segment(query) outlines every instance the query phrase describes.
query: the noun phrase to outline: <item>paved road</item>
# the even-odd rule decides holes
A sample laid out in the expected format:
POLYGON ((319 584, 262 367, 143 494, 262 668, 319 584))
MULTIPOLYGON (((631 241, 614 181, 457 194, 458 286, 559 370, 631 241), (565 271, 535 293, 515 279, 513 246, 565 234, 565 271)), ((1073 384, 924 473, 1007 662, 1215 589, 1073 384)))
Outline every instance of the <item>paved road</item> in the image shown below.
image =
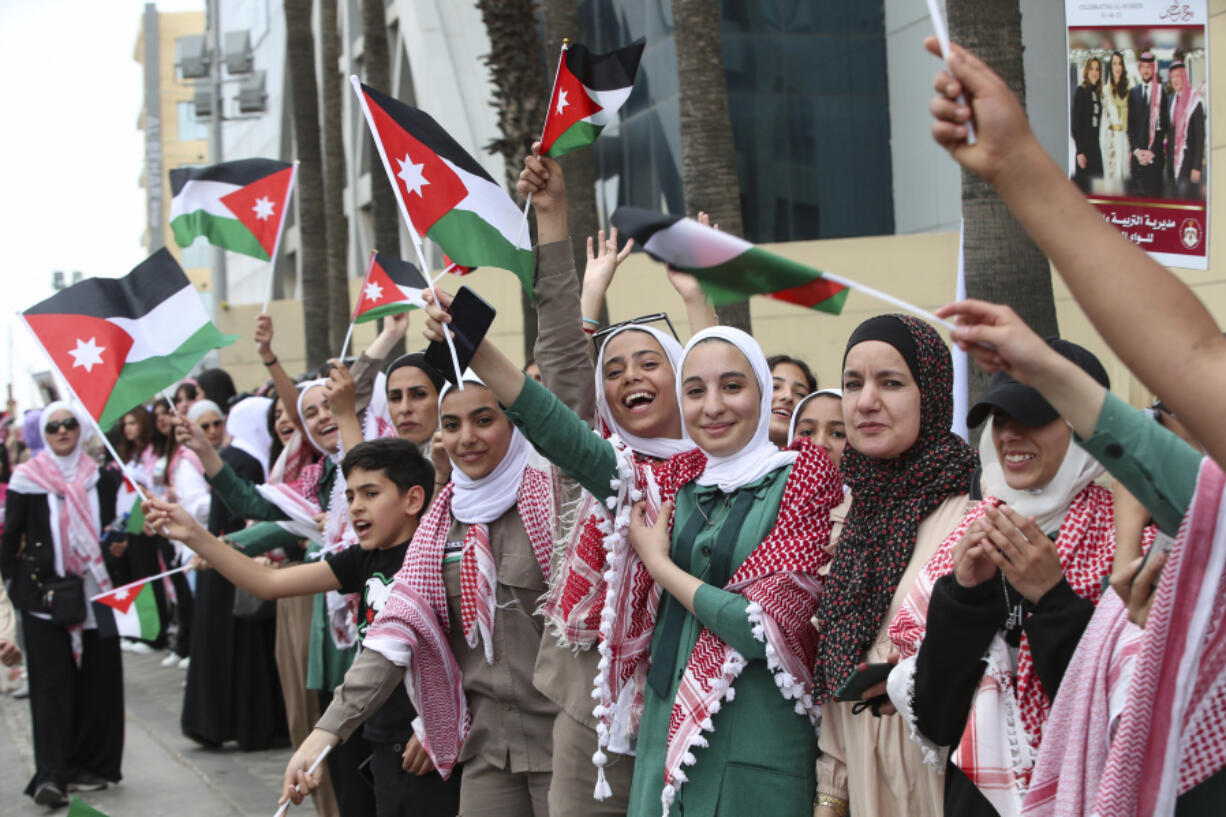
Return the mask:
MULTIPOLYGON (((255 752, 241 752, 232 743, 221 749, 204 749, 182 735, 178 726, 185 671, 158 665, 165 653, 140 656, 124 653, 126 733, 122 783, 103 791, 79 794, 80 798, 111 817, 232 817, 270 817, 275 810, 282 772, 291 752, 288 747, 255 752)), ((0 812, 7 817, 44 817, 52 813, 21 794, 33 771, 29 703, 0 693, 0 812)), ((289 817, 314 817, 314 808, 291 809, 289 817)))

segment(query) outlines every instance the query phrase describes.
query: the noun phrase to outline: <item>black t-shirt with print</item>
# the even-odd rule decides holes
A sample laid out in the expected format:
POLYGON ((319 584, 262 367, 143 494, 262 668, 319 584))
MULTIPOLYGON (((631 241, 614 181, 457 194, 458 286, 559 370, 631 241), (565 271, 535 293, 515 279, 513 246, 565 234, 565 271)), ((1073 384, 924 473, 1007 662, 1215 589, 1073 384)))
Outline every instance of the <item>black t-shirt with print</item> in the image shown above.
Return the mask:
MULTIPOLYGON (((396 574, 400 570, 409 542, 391 548, 379 550, 365 550, 355 545, 324 558, 340 584, 340 592, 344 594, 359 593, 358 624, 358 639, 363 640, 370 625, 381 610, 389 594, 396 574)), ((402 683, 387 701, 364 725, 363 736, 370 742, 404 744, 413 733, 412 724, 416 714, 402 683)))

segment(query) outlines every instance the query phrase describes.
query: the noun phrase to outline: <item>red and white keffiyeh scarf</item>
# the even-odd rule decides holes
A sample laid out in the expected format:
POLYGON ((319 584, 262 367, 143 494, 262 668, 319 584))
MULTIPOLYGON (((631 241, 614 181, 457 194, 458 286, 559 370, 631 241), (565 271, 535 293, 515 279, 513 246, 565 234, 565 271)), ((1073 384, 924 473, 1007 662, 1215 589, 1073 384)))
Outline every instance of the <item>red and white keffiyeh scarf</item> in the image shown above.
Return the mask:
POLYGON ((1161 575, 1140 644, 1140 650, 1117 733, 1112 741, 1092 814, 1107 817, 1174 814, 1176 798, 1200 784, 1226 766, 1226 638, 1226 474, 1207 456, 1202 462, 1195 495, 1161 575))
POLYGON ((1126 608, 1115 591, 1104 594, 1072 657, 1061 682, 1060 692, 1052 705, 1022 810, 1024 817, 1078 817, 1091 814, 1113 735, 1116 731, 1128 692, 1143 631, 1129 622, 1126 608))
MULTIPOLYGON (((112 584, 103 560, 100 539, 101 524, 96 499, 91 496, 101 476, 95 462, 83 454, 77 457, 73 479, 67 479, 49 448, 45 448, 34 458, 18 466, 9 483, 9 489, 20 493, 53 496, 59 501, 58 524, 52 527, 53 544, 60 557, 65 575, 84 577, 87 573, 93 577, 102 592, 112 590, 112 584)), ((80 667, 84 621, 68 628, 75 662, 80 667)))
MULTIPOLYGON (((1050 707, 1049 698, 1036 671, 1027 634, 1023 633, 1016 659, 999 632, 987 650, 987 666, 974 695, 965 731, 951 758, 1003 817, 1019 814, 1050 707)), ((1110 573, 1115 547, 1112 494, 1107 489, 1090 483, 1074 497, 1062 522, 1055 542, 1065 579, 1076 594, 1097 604, 1102 591, 1102 579, 1110 573)), ((972 508, 924 566, 887 631, 902 656, 901 669, 891 676, 892 688, 913 687, 914 660, 924 636, 928 609, 935 581, 953 571, 953 549, 972 523, 986 514, 988 509, 1004 503, 991 496, 972 508)), ((913 738, 924 748, 925 762, 943 771, 944 754, 916 730, 914 712, 905 711, 913 738)), ((911 700, 908 692, 898 696, 905 702, 911 700)))
MULTIPOLYGON (((415 534, 383 608, 367 632, 363 645, 406 669, 405 686, 423 725, 418 737, 441 775, 448 778, 472 723, 465 697, 462 673, 449 645, 450 625, 442 562, 453 517, 451 510, 454 487, 450 482, 435 498, 415 534)), ((544 578, 548 581, 554 538, 555 495, 551 471, 529 466, 523 472, 516 506, 544 578)), ((461 561, 462 625, 468 644, 473 648, 479 631, 484 640, 486 661, 493 663, 492 646, 493 607, 495 603, 496 576, 491 572, 487 577, 488 585, 478 581, 472 571, 483 571, 471 549, 478 548, 480 536, 466 535, 461 561), (487 627, 477 624, 485 613, 489 615, 487 627)), ((468 529, 481 528, 488 549, 488 526, 473 524, 468 529)))
MULTIPOLYGON (((799 452, 784 490, 775 527, 732 576, 723 589, 743 595, 750 601, 747 611, 755 637, 766 644, 767 663, 785 700, 794 700, 797 714, 808 716, 815 729, 820 719, 820 704, 810 695, 818 637, 811 623, 823 585, 817 569, 830 558, 822 548, 830 533, 829 510, 843 499, 841 479, 825 454, 804 438, 790 448, 799 452)), ((593 697, 599 696, 597 732, 600 748, 593 759, 599 769, 597 796, 609 794, 603 775, 604 749, 636 737, 650 657, 650 644, 659 606, 660 590, 630 545, 627 533, 631 504, 646 495, 661 502, 675 499, 679 490, 705 471, 707 457, 697 449, 674 456, 657 468, 634 463, 624 447, 619 452, 620 477, 617 497, 609 500, 616 509, 612 530, 605 540, 609 569, 604 575, 608 588, 600 626, 601 667, 593 697)), ((666 814, 687 776, 683 768, 697 762, 692 750, 708 745, 702 733, 713 730, 712 718, 734 694, 732 686, 747 660, 709 630, 703 628, 686 664, 670 718, 662 805, 666 814)))
POLYGON ((1171 121, 1174 128, 1173 161, 1173 174, 1177 179, 1182 170, 1183 161, 1187 148, 1188 130, 1191 119, 1198 106, 1202 106, 1202 99, 1198 92, 1190 86, 1186 69, 1181 67, 1172 70, 1182 72, 1184 86, 1181 91, 1173 96, 1171 107, 1171 121))

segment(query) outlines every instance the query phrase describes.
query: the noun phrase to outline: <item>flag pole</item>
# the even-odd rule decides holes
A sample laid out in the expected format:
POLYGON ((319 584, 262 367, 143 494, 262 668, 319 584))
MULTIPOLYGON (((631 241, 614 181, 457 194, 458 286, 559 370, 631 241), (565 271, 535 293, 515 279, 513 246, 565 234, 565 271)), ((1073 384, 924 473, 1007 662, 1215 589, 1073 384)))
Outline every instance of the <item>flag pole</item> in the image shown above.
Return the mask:
MULTIPOLYGON (((84 414, 89 418, 90 422, 106 449, 113 459, 119 466, 124 477, 128 478, 129 474, 127 466, 115 450, 101 428, 97 420, 85 407, 84 402, 80 399, 68 378, 61 371, 55 360, 47 351, 38 336, 29 325, 24 314, 18 313, 22 323, 53 367, 60 376, 73 399, 81 408, 84 414)), ((143 503, 150 498, 145 493, 137 480, 128 479, 143 503)))
MULTIPOLYGON (((927 0, 928 10, 939 45, 943 60, 948 63, 951 53, 950 42, 947 28, 936 0, 927 0)), ((976 137, 973 121, 969 120, 965 123, 967 131, 966 141, 968 145, 975 145, 976 137)), ((960 105, 967 105, 965 94, 960 94, 957 100, 960 105)))
MULTIPOLYGON (((306 772, 308 776, 312 775, 317 770, 324 760, 332 750, 332 746, 326 745, 306 772)), ((274 817, 283 817, 292 801, 288 800, 279 807, 274 817)), ((295 791, 299 790, 297 785, 295 785, 295 791)))
MULTIPOLYGON (((358 298, 353 310, 347 331, 340 354, 339 360, 343 363, 351 338, 355 325, 356 317, 364 295, 360 292, 358 298)), ((368 259, 368 263, 364 277, 363 284, 363 291, 369 282, 371 273, 378 250, 372 249, 368 259)))
MULTIPOLYGON (((563 38, 559 57, 558 66, 555 72, 555 77, 550 96, 550 106, 557 88, 557 84, 569 42, 568 38, 563 38)), ((521 222, 516 239, 516 247, 518 247, 523 238, 523 234, 527 224, 529 210, 533 195, 530 191, 526 198, 521 222)), ((551 109, 547 111, 539 141, 543 142, 551 109)), ((535 156, 539 159, 539 152, 535 156)))
POLYGON ((272 299, 275 280, 275 265, 287 217, 288 204, 292 197, 299 163, 296 159, 293 164, 289 183, 287 187, 281 218, 273 250, 269 263, 269 270, 266 297, 261 314, 267 314, 269 304, 272 299))
POLYGON ((150 576, 136 580, 91 597, 89 601, 93 602, 122 590, 177 574, 191 569, 190 563, 185 565, 150 576))
POLYGON ((944 327, 952 332, 956 328, 955 324, 947 320, 940 318, 931 312, 894 296, 852 280, 821 270, 821 277, 851 289, 859 291, 923 318, 928 321, 944 327))
MULTIPOLYGON (((389 181, 396 191, 395 175, 392 170, 382 140, 380 139, 359 80, 356 75, 350 75, 351 84, 357 96, 389 181)), ((404 198, 399 194, 395 197, 413 243, 419 263, 423 272, 429 269, 424 257, 422 242, 410 218, 404 198)), ((463 377, 451 332, 445 328, 443 334, 449 350, 455 372, 457 389, 464 390, 463 377)), ((438 294, 432 281, 430 287, 436 304, 438 304, 438 294)))

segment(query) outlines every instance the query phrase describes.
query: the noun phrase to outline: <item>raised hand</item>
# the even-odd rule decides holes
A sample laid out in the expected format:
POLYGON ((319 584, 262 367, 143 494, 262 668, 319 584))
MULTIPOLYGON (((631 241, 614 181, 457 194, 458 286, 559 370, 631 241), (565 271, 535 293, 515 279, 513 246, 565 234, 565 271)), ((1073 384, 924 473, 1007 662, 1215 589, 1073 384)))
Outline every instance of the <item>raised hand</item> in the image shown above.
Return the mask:
POLYGON ((328 380, 324 386, 329 408, 335 417, 349 417, 355 415, 355 383, 350 372, 343 362, 334 358, 328 380))
POLYGON ((191 548, 194 540, 205 531, 186 509, 179 505, 156 498, 150 498, 142 504, 147 524, 167 538, 178 540, 191 548))
POLYGON ((997 567, 985 554, 984 543, 987 532, 987 525, 982 517, 970 524, 955 546, 952 554, 955 580, 961 586, 967 588, 978 586, 992 579, 997 571, 997 567))
POLYGON ((1001 571, 1010 584, 1029 601, 1036 603, 1064 577, 1055 543, 1038 528, 1033 518, 1025 518, 1007 506, 989 509, 985 518, 988 524, 985 551, 988 557, 1001 571))
POLYGON ((267 365, 275 356, 272 351, 271 345, 274 333, 272 318, 265 312, 256 317, 256 326, 253 338, 262 361, 267 365))
POLYGON ((177 442, 200 456, 213 449, 199 424, 185 416, 178 416, 171 419, 177 442))

